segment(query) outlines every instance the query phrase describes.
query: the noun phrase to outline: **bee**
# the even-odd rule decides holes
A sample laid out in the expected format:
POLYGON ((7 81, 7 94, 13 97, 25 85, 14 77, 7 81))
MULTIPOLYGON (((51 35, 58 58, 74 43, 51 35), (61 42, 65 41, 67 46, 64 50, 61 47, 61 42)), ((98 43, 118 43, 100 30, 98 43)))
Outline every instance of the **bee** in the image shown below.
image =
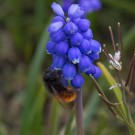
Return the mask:
POLYGON ((76 93, 75 89, 74 89, 71 87, 67 87, 63 86, 62 82, 61 81, 63 74, 62 76, 62 71, 58 70, 52 70, 54 71, 48 70, 46 70, 44 74, 43 79, 45 85, 47 89, 50 94, 57 98, 57 100, 61 102, 61 101, 64 102, 70 102, 74 101, 76 97, 76 93))

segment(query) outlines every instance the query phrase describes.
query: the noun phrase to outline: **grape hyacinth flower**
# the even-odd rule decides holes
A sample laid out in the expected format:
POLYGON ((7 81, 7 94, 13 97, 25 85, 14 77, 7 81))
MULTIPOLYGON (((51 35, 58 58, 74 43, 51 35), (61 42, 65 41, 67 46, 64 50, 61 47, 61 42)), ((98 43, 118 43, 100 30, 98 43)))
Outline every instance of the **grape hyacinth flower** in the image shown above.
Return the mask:
POLYGON ((67 12, 69 7, 72 5, 70 4, 76 4, 77 3, 82 6, 86 8, 86 12, 88 13, 99 10, 101 8, 101 4, 100 0, 60 0, 62 1, 62 5, 64 6, 62 6, 64 11, 67 12))
POLYGON ((101 73, 101 71, 98 67, 94 65, 94 61, 98 59, 99 58, 99 54, 101 51, 101 46, 99 42, 93 39, 93 34, 91 29, 90 28, 90 21, 84 17, 87 11, 87 9, 83 6, 78 5, 80 4, 73 4, 69 6, 68 11, 68 17, 66 16, 64 11, 60 5, 54 2, 51 6, 52 9, 56 15, 52 20, 52 22, 48 28, 48 30, 50 34, 50 40, 47 44, 46 46, 46 50, 48 54, 52 55, 53 61, 50 69, 53 70, 61 70, 63 75, 63 78, 69 82, 70 80, 71 82, 72 87, 76 88, 80 88, 82 87, 84 83, 84 79, 82 75, 82 73, 84 73, 88 75, 92 75, 95 79, 96 78, 100 77, 101 73))

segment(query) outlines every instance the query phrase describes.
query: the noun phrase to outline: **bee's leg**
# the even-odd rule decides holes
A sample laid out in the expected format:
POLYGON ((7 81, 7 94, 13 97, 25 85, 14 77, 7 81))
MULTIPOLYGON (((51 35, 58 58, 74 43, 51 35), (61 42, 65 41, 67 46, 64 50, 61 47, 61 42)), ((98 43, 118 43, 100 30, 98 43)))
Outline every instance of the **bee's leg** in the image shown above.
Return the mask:
POLYGON ((51 87, 55 95, 58 96, 58 93, 52 85, 51 87))

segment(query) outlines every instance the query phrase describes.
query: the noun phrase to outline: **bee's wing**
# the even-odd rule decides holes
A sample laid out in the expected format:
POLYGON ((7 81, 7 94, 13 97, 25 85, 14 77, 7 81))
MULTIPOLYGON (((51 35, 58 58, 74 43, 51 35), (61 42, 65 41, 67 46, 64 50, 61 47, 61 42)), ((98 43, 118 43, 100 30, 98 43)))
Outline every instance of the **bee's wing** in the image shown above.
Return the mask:
POLYGON ((51 86, 55 96, 58 101, 58 102, 65 110, 65 107, 62 103, 58 97, 60 95, 58 93, 53 86, 51 86))

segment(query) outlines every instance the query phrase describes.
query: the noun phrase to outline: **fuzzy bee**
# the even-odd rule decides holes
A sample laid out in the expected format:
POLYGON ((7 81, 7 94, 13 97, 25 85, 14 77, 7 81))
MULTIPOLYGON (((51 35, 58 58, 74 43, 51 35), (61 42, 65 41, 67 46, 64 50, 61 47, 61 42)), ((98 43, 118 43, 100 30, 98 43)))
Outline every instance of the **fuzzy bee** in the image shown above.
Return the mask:
POLYGON ((73 88, 69 87, 67 87, 63 86, 62 81, 61 83, 62 77, 62 72, 60 70, 56 70, 50 71, 52 70, 46 70, 43 77, 43 80, 47 89, 47 90, 50 94, 58 99, 58 101, 67 102, 71 102, 75 100, 76 96, 76 92, 73 88))

